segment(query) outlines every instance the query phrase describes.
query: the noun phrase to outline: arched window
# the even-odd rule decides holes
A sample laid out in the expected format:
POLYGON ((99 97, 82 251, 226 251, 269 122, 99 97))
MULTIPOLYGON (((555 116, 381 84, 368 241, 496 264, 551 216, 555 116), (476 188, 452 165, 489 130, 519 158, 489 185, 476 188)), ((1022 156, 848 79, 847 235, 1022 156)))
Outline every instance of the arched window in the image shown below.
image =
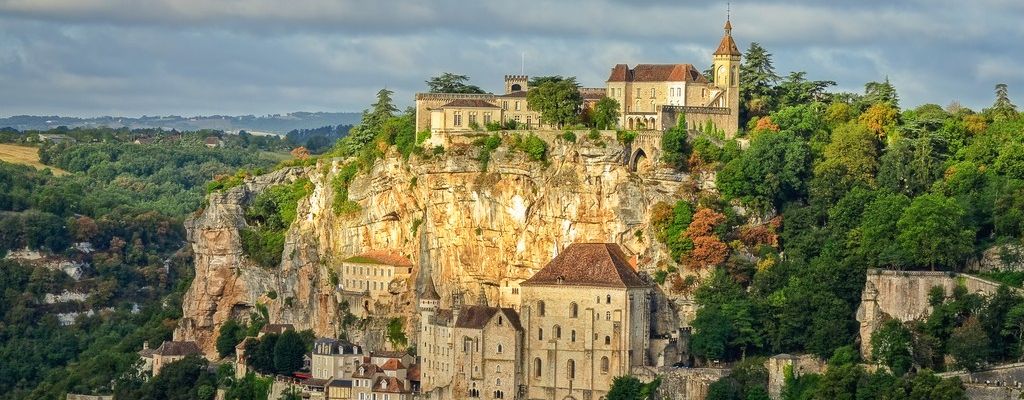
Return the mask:
POLYGON ((609 304, 611 303, 611 298, 610 294, 607 294, 606 297, 606 303, 609 304))
POLYGON ((574 301, 570 306, 570 317, 573 318, 577 318, 578 316, 578 306, 574 301))
POLYGON ((730 80, 730 84, 735 84, 735 82, 737 82, 736 74, 737 72, 737 67, 735 66, 733 66, 731 71, 730 80))
POLYGON ((496 378, 495 383, 495 385, 501 385, 501 380, 500 378, 496 378))
POLYGON ((534 376, 538 378, 542 376, 542 362, 540 358, 535 358, 534 363, 534 376))
POLYGON ((538 328, 538 340, 544 340, 543 329, 544 328, 538 328))
POLYGON ((545 305, 544 301, 539 301, 538 304, 538 315, 541 316, 545 316, 545 305))
POLYGON ((555 325, 553 328, 554 331, 555 339, 560 339, 561 337, 561 329, 559 325, 555 325))
POLYGON ((503 317, 499 315, 497 320, 497 324, 498 326, 502 326, 503 324, 503 317))
POLYGON ((571 359, 567 361, 567 370, 568 378, 570 379, 574 379, 575 377, 575 361, 571 359))
POLYGON ((606 321, 610 321, 611 319, 611 315, 610 311, 606 311, 605 317, 606 315, 606 321))
POLYGON ((609 361, 608 357, 602 357, 600 363, 600 372, 603 373, 608 373, 609 369, 609 361))
POLYGON ((498 344, 496 350, 497 354, 498 352, 499 354, 503 352, 503 346, 500 344, 498 344))
POLYGON ((577 331, 573 330, 571 332, 571 342, 575 342, 576 340, 576 332, 577 331))
POLYGON ((500 374, 501 372, 501 366, 500 364, 495 366, 495 372, 496 374, 500 374))
POLYGON ((726 74, 725 67, 723 66, 719 66, 718 71, 718 73, 715 80, 717 83, 725 83, 726 78, 726 74))
POLYGON ((605 336, 604 342, 606 346, 611 344, 611 341, 610 336, 605 336))

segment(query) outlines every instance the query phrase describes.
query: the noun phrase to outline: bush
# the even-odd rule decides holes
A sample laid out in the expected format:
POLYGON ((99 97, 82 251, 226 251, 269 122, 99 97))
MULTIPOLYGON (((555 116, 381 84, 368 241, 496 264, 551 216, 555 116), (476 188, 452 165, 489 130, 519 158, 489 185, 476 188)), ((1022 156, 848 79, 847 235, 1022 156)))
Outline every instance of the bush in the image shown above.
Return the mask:
POLYGON ((560 136, 561 139, 567 142, 571 143, 575 143, 577 139, 577 137, 575 133, 571 131, 564 131, 560 136))
POLYGON ((534 134, 531 133, 524 137, 524 136, 518 134, 514 136, 512 145, 511 147, 526 153, 531 160, 545 162, 547 161, 548 146, 545 141, 534 134))
POLYGON ((260 266, 271 268, 280 264, 284 246, 285 232, 266 229, 254 228, 244 228, 239 231, 240 235, 240 240, 243 253, 260 266))
POLYGON ((633 131, 618 130, 616 133, 616 138, 619 142, 625 146, 629 145, 635 140, 637 136, 637 132, 633 131))
POLYGON ((348 163, 341 167, 337 175, 333 178, 331 182, 334 195, 334 200, 332 208, 336 215, 340 215, 349 214, 358 211, 360 208, 359 204, 353 201, 349 200, 349 185, 358 173, 360 167, 355 163, 348 163))
POLYGON ((480 153, 476 159, 481 163, 481 170, 486 171, 491 158, 491 154, 501 143, 501 136, 497 134, 494 134, 477 139, 472 143, 480 148, 480 153))

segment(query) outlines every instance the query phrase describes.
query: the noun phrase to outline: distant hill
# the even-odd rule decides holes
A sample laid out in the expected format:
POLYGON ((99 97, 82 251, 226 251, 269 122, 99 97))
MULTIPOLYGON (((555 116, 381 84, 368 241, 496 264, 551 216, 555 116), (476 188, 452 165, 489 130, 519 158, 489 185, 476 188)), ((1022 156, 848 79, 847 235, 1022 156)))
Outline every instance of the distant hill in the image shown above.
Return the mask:
POLYGON ((176 116, 144 116, 137 118, 107 116, 88 118, 49 116, 36 116, 20 115, 0 119, 0 128, 8 127, 20 130, 45 130, 63 126, 71 128, 82 127, 112 127, 176 129, 182 131, 191 131, 205 129, 232 131, 244 130, 254 132, 265 132, 283 135, 292 130, 314 129, 330 125, 354 125, 360 121, 361 113, 301 112, 260 116, 247 115, 241 116, 227 116, 221 115, 186 117, 176 116))

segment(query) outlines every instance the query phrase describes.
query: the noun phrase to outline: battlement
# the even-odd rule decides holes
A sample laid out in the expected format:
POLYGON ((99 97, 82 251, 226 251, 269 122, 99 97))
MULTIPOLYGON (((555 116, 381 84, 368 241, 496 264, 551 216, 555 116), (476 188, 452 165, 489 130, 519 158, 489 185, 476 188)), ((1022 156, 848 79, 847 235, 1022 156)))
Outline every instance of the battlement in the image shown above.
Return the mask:
POLYGON ((505 75, 504 79, 507 81, 512 80, 524 80, 522 81, 528 80, 528 75, 509 74, 511 75, 505 75))
POLYGON ((446 93, 418 93, 414 96, 416 100, 445 100, 468 99, 493 100, 497 97, 492 93, 481 94, 447 93, 446 93))

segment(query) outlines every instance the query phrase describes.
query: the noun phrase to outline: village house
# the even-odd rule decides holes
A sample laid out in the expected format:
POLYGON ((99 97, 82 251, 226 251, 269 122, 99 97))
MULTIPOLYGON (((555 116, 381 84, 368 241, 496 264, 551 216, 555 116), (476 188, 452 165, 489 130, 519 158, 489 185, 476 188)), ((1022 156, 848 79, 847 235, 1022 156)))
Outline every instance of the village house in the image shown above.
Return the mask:
POLYGON ((152 375, 155 376, 159 374, 161 369, 169 364, 182 359, 190 355, 201 355, 202 353, 197 344, 192 341, 165 341, 155 350, 151 353, 152 359, 151 363, 152 367, 152 375))

